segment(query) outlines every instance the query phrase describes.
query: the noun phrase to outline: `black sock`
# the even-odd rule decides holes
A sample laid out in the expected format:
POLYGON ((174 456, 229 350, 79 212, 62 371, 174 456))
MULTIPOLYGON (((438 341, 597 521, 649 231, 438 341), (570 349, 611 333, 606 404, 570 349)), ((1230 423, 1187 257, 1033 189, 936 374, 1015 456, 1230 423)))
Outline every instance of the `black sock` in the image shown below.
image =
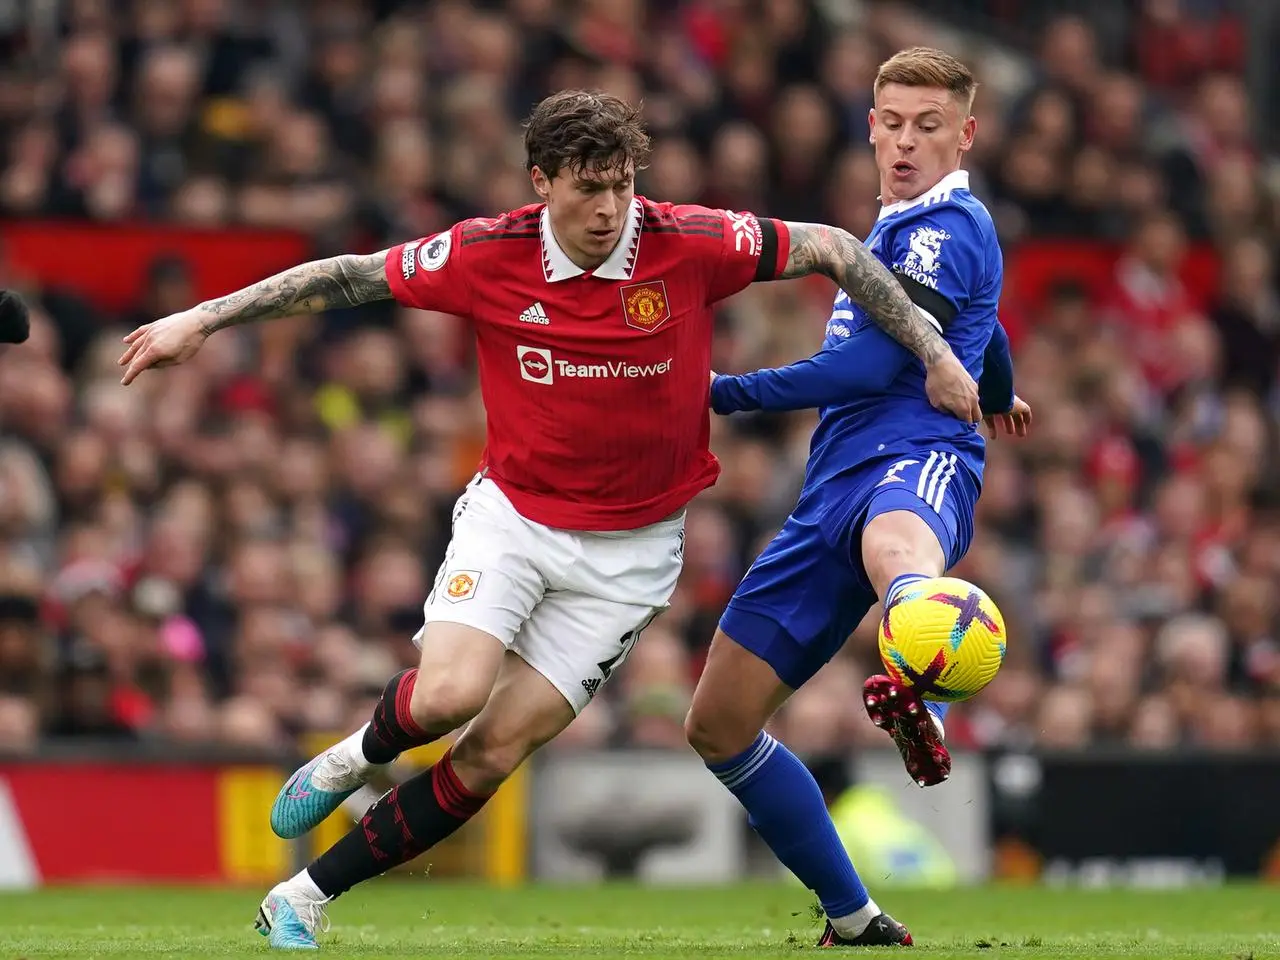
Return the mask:
POLYGON ((411 860, 451 834, 480 810, 489 797, 471 792, 461 782, 452 768, 450 753, 446 753, 435 766, 393 789, 376 802, 349 833, 308 867, 308 872, 319 889, 328 897, 336 897, 354 886, 411 860))
POLYGON ((410 704, 418 672, 416 668, 401 671, 388 682, 374 711, 372 720, 362 739, 362 752, 371 763, 389 763, 406 750, 433 742, 439 736, 425 732, 414 720, 410 711, 410 704))

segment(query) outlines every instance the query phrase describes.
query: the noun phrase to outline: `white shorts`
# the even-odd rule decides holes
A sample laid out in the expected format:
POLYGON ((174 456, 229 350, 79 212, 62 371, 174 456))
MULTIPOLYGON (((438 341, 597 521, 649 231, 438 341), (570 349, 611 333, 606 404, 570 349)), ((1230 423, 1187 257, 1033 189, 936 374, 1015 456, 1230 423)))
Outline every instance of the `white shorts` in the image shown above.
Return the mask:
MULTIPOLYGON (((452 538, 424 608, 425 623, 441 621, 465 624, 491 634, 536 669, 580 712, 628 654, 644 628, 668 606, 683 564, 684 515, 635 530, 614 532, 586 532, 554 529, 522 517, 492 480, 476 477, 461 496, 454 508, 452 538)), ((413 639, 421 646, 421 630, 413 639)))

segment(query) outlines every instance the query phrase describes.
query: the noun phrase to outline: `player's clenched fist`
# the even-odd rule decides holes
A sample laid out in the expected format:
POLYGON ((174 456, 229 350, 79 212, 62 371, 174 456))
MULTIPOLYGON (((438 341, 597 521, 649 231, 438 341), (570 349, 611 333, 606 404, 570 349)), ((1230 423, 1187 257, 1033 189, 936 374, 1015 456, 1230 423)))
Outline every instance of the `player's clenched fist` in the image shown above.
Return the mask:
POLYGON ((945 410, 968 423, 977 423, 981 418, 978 385, 954 353, 949 351, 927 369, 926 392, 931 405, 938 409, 945 410))
POLYGON ((139 327, 123 338, 127 347, 117 363, 126 367, 121 383, 128 386, 143 370, 182 363, 195 354, 203 344, 208 335, 203 319, 197 310, 187 310, 139 327))

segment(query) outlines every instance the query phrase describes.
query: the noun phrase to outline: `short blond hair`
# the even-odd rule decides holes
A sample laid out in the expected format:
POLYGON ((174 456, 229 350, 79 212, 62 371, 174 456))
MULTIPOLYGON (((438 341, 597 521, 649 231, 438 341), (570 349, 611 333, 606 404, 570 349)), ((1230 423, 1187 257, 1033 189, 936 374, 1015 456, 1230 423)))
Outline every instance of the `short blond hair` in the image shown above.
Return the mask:
POLYGON ((901 51, 879 66, 873 90, 878 94, 885 85, 892 83, 913 87, 937 87, 949 90, 965 107, 966 112, 971 110, 977 87, 977 83, 970 69, 960 61, 946 52, 933 48, 916 46, 901 51))

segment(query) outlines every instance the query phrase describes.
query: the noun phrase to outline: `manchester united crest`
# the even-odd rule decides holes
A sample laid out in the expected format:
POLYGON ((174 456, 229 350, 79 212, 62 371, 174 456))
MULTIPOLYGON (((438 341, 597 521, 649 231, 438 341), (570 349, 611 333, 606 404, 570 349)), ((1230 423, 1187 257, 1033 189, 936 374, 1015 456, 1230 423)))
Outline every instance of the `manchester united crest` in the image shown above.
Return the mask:
POLYGON ((620 291, 627 325, 646 332, 654 331, 670 318, 670 306, 663 280, 640 283, 623 286, 620 291))
POLYGON ((464 570, 450 571, 445 582, 445 598, 448 602, 456 603, 471 599, 474 595, 480 576, 480 571, 464 570))

